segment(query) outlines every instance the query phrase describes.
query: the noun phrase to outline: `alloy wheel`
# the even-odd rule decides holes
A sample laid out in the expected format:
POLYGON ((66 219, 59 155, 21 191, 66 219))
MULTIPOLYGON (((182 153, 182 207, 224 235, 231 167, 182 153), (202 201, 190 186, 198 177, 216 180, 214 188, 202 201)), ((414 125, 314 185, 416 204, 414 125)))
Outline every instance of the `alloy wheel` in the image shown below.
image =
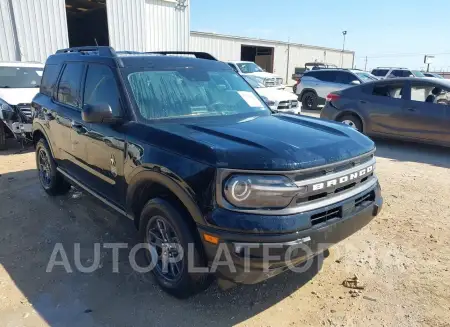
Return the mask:
POLYGON ((52 182, 50 160, 45 150, 44 149, 40 149, 38 153, 39 172, 39 176, 42 184, 46 187, 50 186, 51 182, 52 182))
POLYGON ((347 125, 355 129, 357 129, 356 124, 351 120, 343 120, 342 123, 347 125))
POLYGON ((170 222, 165 218, 161 216, 155 216, 150 219, 148 226, 147 241, 151 247, 153 247, 158 256, 155 268, 157 273, 169 281, 173 282, 177 280, 181 277, 183 270, 183 258, 176 260, 180 254, 180 243, 179 238, 170 222))

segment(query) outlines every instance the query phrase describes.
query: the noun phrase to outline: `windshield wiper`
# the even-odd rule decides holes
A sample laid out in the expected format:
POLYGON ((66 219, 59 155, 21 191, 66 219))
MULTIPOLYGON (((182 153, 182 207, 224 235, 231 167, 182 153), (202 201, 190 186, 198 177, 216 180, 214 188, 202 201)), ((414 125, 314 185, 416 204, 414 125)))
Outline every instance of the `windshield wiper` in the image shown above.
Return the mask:
POLYGON ((0 88, 10 88, 10 86, 0 86, 0 88))

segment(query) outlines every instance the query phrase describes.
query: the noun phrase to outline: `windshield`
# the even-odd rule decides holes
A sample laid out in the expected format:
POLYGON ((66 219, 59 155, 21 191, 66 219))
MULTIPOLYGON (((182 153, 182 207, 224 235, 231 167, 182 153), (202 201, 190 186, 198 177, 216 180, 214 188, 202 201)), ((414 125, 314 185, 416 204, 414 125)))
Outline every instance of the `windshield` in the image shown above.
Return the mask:
POLYGON ((42 68, 26 67, 0 67, 0 88, 36 88, 40 86, 43 70, 42 68))
POLYGON ((412 72, 415 77, 426 77, 422 72, 415 70, 410 71, 412 72))
POLYGON ((228 115, 255 113, 270 113, 270 111, 253 90, 239 75, 232 71, 209 71, 184 67, 166 71, 141 71, 129 73, 128 80, 133 94, 141 115, 146 119, 161 119, 189 117, 228 115))
POLYGON ((364 82, 368 82, 376 80, 379 80, 376 77, 371 74, 367 73, 363 73, 359 72, 355 74, 364 82))
POLYGON ((260 82, 256 79, 252 77, 248 76, 243 76, 248 83, 254 88, 265 88, 266 86, 262 83, 260 82))
POLYGON ((248 62, 250 63, 237 63, 237 65, 243 74, 244 73, 248 73, 263 72, 264 70, 253 62, 248 62))

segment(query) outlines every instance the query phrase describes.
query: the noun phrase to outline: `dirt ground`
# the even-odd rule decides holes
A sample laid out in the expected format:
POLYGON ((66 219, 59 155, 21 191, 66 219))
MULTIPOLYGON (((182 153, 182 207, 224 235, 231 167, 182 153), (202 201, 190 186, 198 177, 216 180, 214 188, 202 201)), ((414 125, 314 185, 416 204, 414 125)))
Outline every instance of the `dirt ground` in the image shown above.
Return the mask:
POLYGON ((450 150, 436 147, 377 140, 377 170, 382 186, 385 203, 382 213, 365 228, 331 249, 329 257, 314 266, 305 274, 285 273, 258 285, 241 286, 222 293, 215 284, 205 292, 185 301, 175 299, 162 292, 152 280, 133 273, 128 263, 126 251, 120 252, 119 273, 112 273, 110 251, 102 259, 102 268, 91 274, 78 272, 66 273, 62 267, 56 267, 50 274, 45 271, 55 243, 62 242, 72 263, 73 243, 80 242, 84 263, 92 261, 93 244, 97 242, 135 242, 136 232, 131 221, 112 213, 86 195, 71 194, 51 199, 39 186, 32 149, 20 152, 19 146, 0 155, 0 326, 216 326, 445 326, 450 326, 450 173, 450 150), (352 294, 342 284, 342 280, 355 275, 366 287, 360 293, 352 294))

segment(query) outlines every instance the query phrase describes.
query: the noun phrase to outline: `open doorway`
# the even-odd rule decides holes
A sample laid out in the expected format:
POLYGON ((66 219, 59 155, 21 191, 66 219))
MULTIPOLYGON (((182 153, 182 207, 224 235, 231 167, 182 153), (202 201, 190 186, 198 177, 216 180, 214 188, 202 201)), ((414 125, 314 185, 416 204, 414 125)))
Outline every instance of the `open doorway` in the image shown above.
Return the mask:
POLYGON ((70 47, 87 46, 97 45, 104 46, 109 46, 109 41, 106 6, 106 0, 65 0, 68 27, 69 43, 70 47))
POLYGON ((241 60, 246 61, 250 61, 254 62, 259 66, 264 69, 268 72, 273 72, 274 55, 274 47, 263 47, 257 46, 241 45, 241 60))

